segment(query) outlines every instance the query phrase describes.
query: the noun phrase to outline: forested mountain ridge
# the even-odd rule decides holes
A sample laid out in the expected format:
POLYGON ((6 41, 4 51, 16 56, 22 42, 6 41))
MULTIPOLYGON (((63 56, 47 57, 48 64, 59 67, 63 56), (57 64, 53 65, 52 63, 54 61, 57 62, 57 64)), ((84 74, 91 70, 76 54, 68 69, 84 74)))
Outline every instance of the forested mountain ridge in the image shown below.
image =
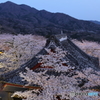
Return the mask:
POLYGON ((86 39, 90 37, 96 37, 96 40, 100 40, 97 38, 100 37, 94 34, 96 34, 100 35, 100 25, 98 25, 90 21, 85 21, 76 19, 68 15, 61 13, 52 13, 45 10, 38 10, 36 9, 23 4, 22 5, 18 5, 9 1, 8 2, 2 3, 0 5, 0 33, 6 33, 23 34, 37 34, 39 35, 48 36, 52 34, 59 34, 63 29, 63 33, 70 35, 72 38, 76 38, 81 39, 79 38, 86 39))

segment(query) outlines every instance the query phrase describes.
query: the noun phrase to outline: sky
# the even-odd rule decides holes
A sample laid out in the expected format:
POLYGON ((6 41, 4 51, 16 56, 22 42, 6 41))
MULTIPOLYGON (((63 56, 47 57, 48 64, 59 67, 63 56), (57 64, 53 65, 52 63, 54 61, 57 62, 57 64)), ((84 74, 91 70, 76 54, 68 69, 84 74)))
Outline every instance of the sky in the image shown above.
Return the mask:
MULTIPOLYGON (((30 6, 39 10, 43 10, 44 9, 50 12, 55 12, 53 13, 57 12, 64 13, 78 19, 85 20, 95 20, 100 21, 100 0, 9 0, 9 1, 19 4, 25 4, 30 6)), ((0 3, 6 2, 8 0, 0 0, 0 3)))

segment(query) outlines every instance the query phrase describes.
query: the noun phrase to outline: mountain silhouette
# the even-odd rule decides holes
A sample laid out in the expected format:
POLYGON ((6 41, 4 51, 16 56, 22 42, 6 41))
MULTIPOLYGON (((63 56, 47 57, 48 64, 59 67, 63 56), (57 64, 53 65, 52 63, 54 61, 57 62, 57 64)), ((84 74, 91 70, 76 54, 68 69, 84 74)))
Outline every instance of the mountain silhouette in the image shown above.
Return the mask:
POLYGON ((71 37, 75 38, 79 36, 80 38, 83 34, 84 35, 83 37, 87 35, 88 33, 89 37, 91 34, 96 34, 100 35, 100 25, 94 23, 90 21, 79 20, 72 17, 68 15, 61 13, 52 13, 45 10, 38 10, 29 6, 23 4, 19 5, 9 1, 0 4, 0 33, 5 33, 22 34, 36 34, 40 35, 47 36, 54 34, 60 34, 61 30, 63 30, 63 33, 66 34, 70 35, 71 37))

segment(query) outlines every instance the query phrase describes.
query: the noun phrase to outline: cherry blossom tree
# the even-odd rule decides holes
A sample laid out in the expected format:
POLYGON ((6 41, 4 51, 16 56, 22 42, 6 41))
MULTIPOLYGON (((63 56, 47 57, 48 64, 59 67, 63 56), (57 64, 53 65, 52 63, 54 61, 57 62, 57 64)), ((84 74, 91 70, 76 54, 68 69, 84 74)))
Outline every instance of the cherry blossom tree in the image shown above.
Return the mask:
MULTIPOLYGON (((33 90, 22 92, 15 92, 12 96, 12 97, 17 96, 23 98, 23 97, 26 98, 22 100, 58 100, 59 97, 59 100, 66 100, 72 98, 74 100, 81 100, 87 98, 85 99, 92 100, 97 100, 98 97, 92 99, 92 97, 88 97, 84 96, 80 97, 71 97, 70 94, 72 92, 77 92, 75 91, 82 92, 79 87, 78 85, 77 78, 88 78, 88 80, 90 80, 88 84, 87 82, 87 86, 94 86, 94 84, 95 84, 91 78, 90 74, 88 74, 94 70, 91 68, 86 68, 88 69, 84 70, 84 73, 81 72, 77 70, 76 73, 78 74, 73 76, 74 77, 69 77, 63 73, 60 73, 62 74, 56 76, 52 74, 53 75, 48 75, 47 72, 49 70, 46 70, 38 72, 33 71, 27 68, 25 69, 28 70, 24 73, 20 73, 20 77, 24 78, 23 79, 23 81, 27 81, 29 83, 25 85, 30 85, 35 84, 41 87, 41 90, 33 90)), ((69 68, 67 68, 61 64, 64 63, 62 62, 66 63, 68 62, 63 60, 63 59, 67 53, 67 52, 57 47, 55 50, 55 52, 51 52, 50 49, 45 48, 45 50, 49 53, 46 55, 40 55, 36 57, 40 58, 39 63, 42 63, 41 67, 48 66, 52 66, 55 72, 65 72, 65 74, 68 70, 69 69, 74 70, 74 68, 70 66, 66 66, 69 68)), ((100 78, 98 75, 98 80, 96 84, 96 85, 100 84, 100 78)), ((83 92, 90 92, 92 91, 88 89, 83 92)), ((97 79, 96 75, 94 75, 94 80, 96 76, 96 80, 97 79)), ((99 72, 98 74, 100 74, 99 72)))
POLYGON ((80 42, 76 40, 73 40, 73 42, 85 52, 90 55, 96 57, 98 57, 99 58, 99 62, 100 64, 100 43, 92 42, 91 40, 91 42, 84 40, 86 41, 80 42))
POLYGON ((0 67, 1 71, 0 69, 1 73, 3 69, 3 72, 8 72, 6 71, 14 70, 19 67, 23 64, 29 60, 42 49, 45 44, 45 40, 46 40, 45 38, 41 36, 29 35, 22 35, 18 34, 20 35, 18 35, 4 34, 0 35, 0 50, 4 50, 4 52, 0 54, 0 67))
POLYGON ((74 69, 76 67, 73 67, 66 63, 70 62, 65 60, 67 59, 64 59, 67 54, 67 51, 65 51, 58 47, 57 46, 53 53, 51 50, 51 49, 44 48, 46 49, 44 50, 46 50, 48 54, 46 55, 40 55, 36 57, 39 58, 40 58, 38 62, 38 63, 42 63, 41 67, 48 66, 53 67, 51 68, 56 69, 54 70, 60 72, 58 71, 62 72, 65 71, 63 72, 67 71, 66 72, 71 69, 74 69), (66 68, 65 66, 66 64, 66 68))
POLYGON ((24 78, 23 81, 27 80, 30 83, 26 84, 29 85, 33 83, 34 84, 36 84, 40 86, 42 90, 43 91, 36 90, 22 92, 16 92, 13 96, 19 95, 17 96, 22 97, 28 98, 25 100, 57 100, 57 98, 55 97, 60 96, 61 99, 66 99, 64 98, 68 99, 69 97, 69 93, 67 93, 73 91, 75 87, 70 85, 73 81, 74 84, 77 84, 76 80, 74 78, 70 79, 71 78, 64 76, 62 73, 60 76, 56 76, 52 75, 50 76, 46 74, 45 75, 46 71, 37 73, 27 68, 27 73, 21 73, 20 76, 24 78), (34 91, 36 94, 33 93, 32 92, 34 91), (38 94, 39 92, 39 95, 36 95, 38 94))

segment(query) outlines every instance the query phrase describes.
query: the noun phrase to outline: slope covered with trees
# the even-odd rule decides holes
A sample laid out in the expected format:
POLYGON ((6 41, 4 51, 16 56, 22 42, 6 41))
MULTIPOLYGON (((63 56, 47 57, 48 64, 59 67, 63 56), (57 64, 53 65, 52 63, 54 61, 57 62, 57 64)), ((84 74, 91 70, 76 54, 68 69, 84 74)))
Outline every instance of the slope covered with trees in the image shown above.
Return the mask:
POLYGON ((98 35, 100 35, 100 25, 94 23, 90 21, 79 20, 72 17, 66 14, 60 13, 52 13, 45 10, 38 10, 34 8, 30 7, 26 5, 18 5, 9 1, 8 2, 2 3, 0 5, 0 33, 4 33, 21 34, 36 34, 46 36, 48 36, 52 34, 60 34, 60 33, 62 29, 64 33, 69 35, 70 36, 74 38, 83 39, 87 39, 99 41, 100 39, 98 35))

